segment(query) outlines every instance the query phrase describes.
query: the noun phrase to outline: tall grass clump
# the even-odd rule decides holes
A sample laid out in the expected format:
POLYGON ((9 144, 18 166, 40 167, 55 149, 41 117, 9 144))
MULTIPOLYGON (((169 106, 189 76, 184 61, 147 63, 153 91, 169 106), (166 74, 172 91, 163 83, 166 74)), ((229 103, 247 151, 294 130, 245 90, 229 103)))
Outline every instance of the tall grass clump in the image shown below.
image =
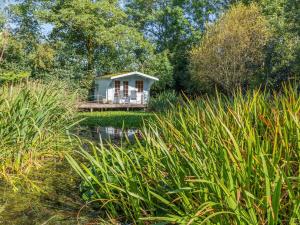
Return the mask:
MULTIPOLYGON (((66 132, 71 124, 74 113, 74 98, 66 92, 64 85, 51 83, 46 85, 36 82, 30 82, 26 84, 20 84, 14 87, 13 92, 9 92, 5 86, 1 87, 0 94, 0 178, 8 181, 12 181, 15 175, 24 175, 30 171, 30 168, 37 166, 41 163, 40 159, 49 157, 52 155, 58 154, 58 150, 65 148, 66 136, 66 132)), ((23 180, 24 176, 19 179, 23 180)))
POLYGON ((135 224, 243 224, 300 224, 300 176, 299 172, 300 136, 300 96, 296 89, 288 85, 281 94, 274 94, 258 90, 243 95, 237 94, 231 98, 219 95, 215 98, 209 98, 193 102, 188 102, 171 110, 165 115, 157 116, 156 123, 147 125, 143 131, 144 141, 137 140, 137 145, 131 149, 125 149, 111 145, 98 147, 91 144, 90 150, 82 149, 78 152, 86 158, 86 163, 79 164, 72 157, 68 156, 68 160, 83 179, 82 188, 84 198, 96 207, 100 207, 101 216, 135 224))

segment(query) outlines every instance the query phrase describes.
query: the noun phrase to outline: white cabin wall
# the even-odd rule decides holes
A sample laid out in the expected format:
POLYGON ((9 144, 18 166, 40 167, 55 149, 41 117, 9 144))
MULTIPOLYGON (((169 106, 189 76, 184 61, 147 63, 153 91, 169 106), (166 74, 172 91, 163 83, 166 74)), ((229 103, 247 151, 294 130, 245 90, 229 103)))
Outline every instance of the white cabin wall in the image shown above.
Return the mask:
MULTIPOLYGON (((121 82, 120 91, 122 94, 123 92, 123 81, 128 81, 128 93, 130 97, 130 95, 132 90, 137 90, 135 86, 136 84, 136 80, 143 80, 144 82, 144 92, 143 90, 144 101, 142 102, 147 103, 149 100, 150 94, 150 90, 151 86, 154 82, 153 80, 140 76, 136 75, 132 75, 130 76, 117 79, 121 82)), ((105 95, 108 103, 113 103, 114 101, 114 80, 109 79, 105 80, 101 79, 102 80, 96 80, 96 84, 98 85, 98 89, 97 93, 95 90, 95 95, 99 94, 99 95, 103 94, 103 89, 107 90, 106 91, 105 95)))
POLYGON ((150 98, 150 91, 152 84, 153 86, 154 80, 148 79, 147 78, 147 82, 145 82, 144 86, 145 84, 144 90, 146 90, 145 96, 145 100, 147 104, 148 103, 150 98))
POLYGON ((143 80, 144 82, 144 87, 143 94, 145 97, 144 103, 146 103, 149 98, 148 96, 150 91, 150 87, 149 83, 152 81, 150 79, 136 75, 132 76, 117 79, 121 81, 121 91, 123 91, 123 81, 128 81, 129 83, 128 92, 130 96, 131 91, 137 91, 136 86, 136 80, 143 80))
POLYGON ((114 82, 112 79, 111 82, 109 86, 107 91, 108 93, 107 97, 107 101, 110 103, 112 103, 114 99, 114 82))

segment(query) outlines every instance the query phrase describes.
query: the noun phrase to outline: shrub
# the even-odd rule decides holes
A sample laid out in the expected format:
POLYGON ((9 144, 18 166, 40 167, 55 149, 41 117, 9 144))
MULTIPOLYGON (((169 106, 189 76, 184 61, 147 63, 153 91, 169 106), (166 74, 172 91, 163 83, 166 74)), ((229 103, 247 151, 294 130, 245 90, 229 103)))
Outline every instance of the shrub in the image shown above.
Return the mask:
POLYGON ((143 143, 138 142, 138 147, 130 149, 124 149, 120 147, 98 147, 91 145, 90 151, 83 148, 78 152, 88 161, 80 166, 72 157, 68 156, 69 161, 73 167, 82 177, 85 183, 85 197, 90 201, 96 202, 101 208, 102 216, 107 215, 120 220, 137 224, 144 224, 148 222, 162 222, 161 224, 297 224, 300 218, 299 152, 300 134, 299 130, 300 122, 300 97, 296 90, 289 86, 282 94, 273 96, 269 93, 259 91, 249 92, 244 96, 238 93, 232 100, 219 95, 215 100, 208 99, 197 102, 189 102, 182 106, 174 107, 165 115, 158 116, 156 123, 144 128, 144 139, 143 143))
POLYGON ((167 91, 163 92, 155 97, 151 97, 148 105, 150 110, 152 111, 159 112, 167 111, 169 109, 174 105, 177 105, 179 102, 180 104, 181 98, 174 92, 176 91, 167 91))
POLYGON ((265 54, 264 50, 270 38, 270 31, 268 27, 268 23, 260 11, 257 5, 253 4, 246 6, 242 4, 238 4, 233 6, 214 24, 207 27, 207 31, 202 40, 200 45, 196 47, 191 51, 190 67, 193 81, 199 84, 199 89, 209 92, 215 86, 224 92, 231 93, 239 87, 246 86, 250 84, 255 83, 256 79, 255 75, 261 72, 265 59, 265 54))

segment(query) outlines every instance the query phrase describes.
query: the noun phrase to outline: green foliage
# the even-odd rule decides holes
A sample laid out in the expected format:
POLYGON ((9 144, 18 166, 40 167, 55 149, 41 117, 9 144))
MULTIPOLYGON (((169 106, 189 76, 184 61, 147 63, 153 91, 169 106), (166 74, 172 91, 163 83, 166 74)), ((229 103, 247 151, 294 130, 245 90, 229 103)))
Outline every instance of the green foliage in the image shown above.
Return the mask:
POLYGON ((104 219, 113 218, 125 223, 143 224, 147 223, 176 224, 297 224, 300 218, 299 209, 300 204, 299 167, 300 158, 299 151, 299 122, 300 98, 299 93, 294 87, 287 86, 282 93, 272 95, 267 92, 258 91, 248 92, 244 95, 239 92, 230 99, 219 94, 216 98, 202 99, 196 102, 189 102, 182 106, 172 108, 167 115, 158 116, 156 123, 150 124, 143 129, 143 143, 138 141, 137 146, 127 149, 114 146, 97 146, 90 144, 90 148, 82 147, 78 153, 86 159, 86 163, 78 163, 70 155, 67 159, 89 188, 91 197, 87 200, 101 209, 99 213, 104 219))
MULTIPOLYGON (((170 89, 182 90, 191 94, 206 92, 210 92, 215 81, 208 81, 203 85, 198 86, 189 70, 190 57, 189 52, 198 45, 203 45, 206 40, 204 33, 207 29, 205 24, 214 24, 221 17, 227 17, 222 13, 234 4, 240 2, 250 5, 256 3, 270 24, 273 35, 271 39, 267 44, 266 49, 262 49, 263 57, 255 57, 257 62, 253 63, 253 57, 247 65, 248 72, 245 86, 252 87, 257 84, 268 83, 273 87, 285 80, 298 76, 300 70, 299 61, 300 57, 299 26, 299 3, 294 0, 243 0, 239 1, 211 0, 159 0, 155 1, 141 0, 127 0, 123 1, 113 0, 90 1, 82 0, 52 1, 48 0, 23 0, 9 6, 8 18, 0 19, 0 29, 7 28, 6 32, 9 37, 6 50, 3 46, 3 34, 0 38, 0 53, 4 52, 0 67, 0 71, 13 71, 17 73, 27 70, 32 78, 48 81, 59 79, 69 83, 70 87, 81 88, 83 95, 87 96, 92 87, 95 73, 101 75, 129 71, 141 71, 160 77, 160 81, 153 88, 153 94, 170 89)), ((203 57, 210 65, 219 64, 225 62, 203 57)), ((216 44, 212 44, 206 51, 210 52, 216 50, 216 44)), ((236 61, 236 57, 229 55, 230 62, 236 61)), ((254 45, 250 50, 258 49, 262 46, 254 45)), ((237 65, 242 67, 243 63, 236 62, 237 65)), ((229 80, 236 76, 229 74, 229 80)), ((234 31, 234 23, 229 33, 234 31)), ((253 44, 258 39, 254 37, 253 44)))
POLYGON ((26 49, 26 53, 30 53, 34 49, 36 45, 40 43, 43 36, 41 29, 41 23, 37 14, 41 7, 41 3, 37 0, 22 0, 15 4, 11 5, 10 10, 10 14, 9 19, 13 22, 15 27, 13 31, 14 35, 20 42, 24 43, 26 49))
POLYGON ((91 71, 94 69, 95 61, 95 53, 96 49, 107 42, 113 41, 122 27, 119 23, 124 19, 125 15, 116 5, 115 2, 106 1, 96 2, 80 0, 73 0, 75 1, 57 2, 49 2, 47 7, 49 10, 44 12, 43 17, 48 21, 54 24, 52 35, 53 37, 62 39, 62 40, 70 45, 78 45, 77 52, 80 54, 84 55, 87 62, 87 71, 91 71))
POLYGON ((286 20, 288 24, 288 27, 289 31, 293 32, 298 34, 299 37, 300 33, 300 6, 298 1, 292 0, 287 0, 285 7, 286 20))
POLYGON ((128 111, 130 112, 122 111, 105 111, 103 112, 85 112, 79 113, 78 118, 81 120, 80 125, 85 126, 100 126, 105 127, 110 126, 118 128, 139 128, 143 126, 143 124, 144 120, 148 120, 152 118, 153 114, 151 113, 139 111, 128 111))
POLYGON ((37 167, 42 157, 47 155, 58 154, 59 150, 66 150, 67 146, 66 132, 73 122, 74 102, 74 94, 70 95, 67 91, 66 87, 60 84, 54 83, 48 85, 44 85, 40 83, 31 83, 17 85, 14 89, 13 93, 8 94, 5 86, 2 86, 0 93, 0 144, 1 151, 0 156, 0 163, 1 169, 0 174, 0 178, 12 183, 14 185, 15 179, 11 179, 18 175, 26 177, 31 168, 37 167))
MULTIPOLYGON (((300 49, 300 40, 299 36, 300 32, 298 20, 299 20, 299 5, 298 1, 290 0, 277 0, 279 1, 263 0, 257 1, 255 0, 268 20, 271 26, 273 32, 273 36, 266 51, 265 74, 267 80, 271 85, 271 87, 279 86, 280 82, 284 81, 299 75, 300 69, 299 65, 300 49)), ((243 2, 250 3, 254 1, 245 1, 243 2)))
POLYGON ((165 90, 172 89, 174 86, 174 81, 173 74, 174 70, 172 65, 168 58, 168 54, 166 51, 159 54, 153 55, 151 59, 147 61, 143 68, 145 73, 150 74, 155 77, 159 78, 159 81, 154 83, 154 84, 151 89, 151 93, 157 93, 161 92, 165 90))
MULTIPOLYGON (((12 17, 18 26, 14 31, 15 36, 23 45, 28 46, 24 50, 29 57, 18 61, 23 63, 29 67, 31 72, 32 77, 45 80, 61 79, 70 83, 70 86, 89 90, 93 83, 93 79, 96 74, 103 74, 123 71, 150 70, 157 75, 157 70, 162 69, 169 77, 170 71, 168 59, 154 53, 154 48, 135 27, 127 24, 128 17, 117 1, 91 1, 79 0, 58 2, 48 1, 35 1, 27 0, 15 5, 12 9, 12 17), (48 39, 44 40, 40 32, 43 24, 51 27, 48 39), (149 65, 149 61, 155 61, 155 66, 149 65)), ((166 86, 164 81, 162 88, 166 86)))
POLYGON ((29 74, 28 72, 23 72, 25 71, 17 73, 13 71, 1 71, 0 74, 0 83, 11 82, 18 81, 24 78, 26 78, 30 75, 29 74))
POLYGON ((272 41, 271 46, 268 52, 267 51, 268 57, 267 66, 271 82, 278 85, 278 83, 293 77, 298 76, 299 78, 300 68, 298 65, 300 53, 300 28, 298 23, 297 25, 297 19, 299 15, 299 3, 296 1, 288 1, 280 1, 276 3, 270 1, 269 5, 266 1, 263 6, 265 13, 270 20, 273 28, 276 35, 272 41), (298 10, 296 4, 297 6, 298 5, 298 10))
POLYGON ((200 39, 202 33, 205 28, 205 24, 214 20, 228 4, 228 1, 218 0, 207 0, 203 1, 195 0, 159 0, 155 1, 141 0, 126 0, 126 11, 135 26, 152 42, 156 44, 156 48, 158 52, 169 51, 169 59, 173 68, 173 72, 174 86, 177 90, 186 89, 191 85, 190 76, 187 69, 188 63, 188 53, 192 46, 196 44, 200 39))
POLYGON ((151 111, 158 112, 165 112, 169 110, 173 107, 179 104, 183 101, 180 96, 179 96, 174 92, 176 91, 165 91, 154 97, 151 97, 149 102, 148 106, 151 111))
POLYGON ((31 77, 35 77, 35 74, 40 73, 48 69, 49 71, 54 52, 44 40, 42 40, 41 25, 37 13, 40 8, 39 2, 34 0, 24 0, 16 4, 11 5, 7 26, 9 28, 6 32, 8 33, 7 44, 7 48, 4 54, 4 61, 1 66, 3 70, 10 72, 21 73, 26 70, 31 77), (14 29, 10 28, 10 23, 14 23, 14 29))
POLYGON ((24 46, 14 38, 11 35, 7 30, 3 29, 1 33, 0 34, 0 43, 1 41, 0 48, 0 84, 6 83, 10 83, 12 85, 14 82, 19 81, 25 78, 29 77, 30 73, 26 71, 26 66, 22 63, 25 56, 24 46))
POLYGON ((28 68, 26 64, 26 58, 25 45, 14 37, 12 33, 7 31, 8 30, 2 30, 1 34, 2 44, 2 48, 0 54, 1 54, 0 67, 0 72, 2 72, 13 71, 17 73, 21 71, 27 71, 28 68))
POLYGON ((54 49, 53 49, 47 44, 38 44, 40 45, 36 45, 34 50, 29 56, 29 62, 32 68, 34 74, 35 73, 39 71, 46 71, 53 67, 53 63, 55 55, 54 49))
POLYGON ((263 76, 261 72, 265 61, 265 54, 264 49, 267 45, 271 34, 267 21, 260 11, 257 5, 252 4, 248 6, 240 4, 230 7, 230 10, 219 19, 215 24, 208 26, 205 34, 199 46, 194 48, 191 52, 191 72, 193 80, 199 83, 199 89, 208 91, 216 86, 221 90, 227 93, 234 91, 239 87, 248 86, 256 81, 256 75, 263 76))
MULTIPOLYGON (((123 11, 116 1, 107 1, 109 0, 99 1, 72 0, 74 1, 53 2, 49 1, 47 5, 47 9, 43 13, 44 19, 54 25, 51 35, 55 40, 60 40, 64 42, 67 48, 71 47, 75 49, 75 53, 82 56, 85 62, 80 62, 84 67, 87 72, 86 79, 87 82, 82 84, 89 84, 90 77, 92 77, 96 70, 101 74, 109 72, 114 72, 127 69, 132 68, 133 64, 137 64, 144 54, 148 52, 151 47, 144 39, 142 35, 135 29, 126 25, 125 21, 127 16, 123 11)), ((83 85, 88 87, 90 85, 83 85)))
MULTIPOLYGON (((2 30, 4 27, 6 21, 4 16, 0 11, 0 29, 2 30)), ((0 38, 0 40, 1 40, 1 39, 0 38)))

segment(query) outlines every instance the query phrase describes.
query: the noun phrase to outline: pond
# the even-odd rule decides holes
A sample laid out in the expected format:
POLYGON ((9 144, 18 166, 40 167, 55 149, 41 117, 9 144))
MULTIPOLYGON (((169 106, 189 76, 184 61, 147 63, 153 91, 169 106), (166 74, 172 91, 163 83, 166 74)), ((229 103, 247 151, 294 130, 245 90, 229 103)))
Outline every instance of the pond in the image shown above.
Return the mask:
MULTIPOLYGON (((29 178, 36 181, 36 185, 40 188, 39 192, 35 191, 22 191, 14 192, 11 187, 0 183, 0 225, 15 225, 13 224, 22 225, 43 224, 52 225, 61 224, 65 225, 82 224, 96 224, 98 212, 88 207, 83 207, 84 203, 80 197, 79 185, 80 179, 69 165, 65 159, 62 157, 55 160, 51 159, 42 162, 46 164, 35 170, 29 178)), ((112 127, 88 126, 81 126, 74 129, 74 134, 81 138, 90 140, 97 143, 101 140, 105 143, 109 141, 115 144, 119 144, 127 138, 131 143, 135 143, 135 137, 140 137, 140 130, 135 128, 125 129, 112 127)))
POLYGON ((108 126, 107 127, 95 126, 85 126, 81 127, 77 127, 75 134, 80 137, 88 139, 97 142, 103 141, 101 142, 105 143, 108 141, 113 142, 111 143, 117 144, 121 143, 123 141, 128 140, 132 143, 136 142, 136 138, 141 138, 141 132, 139 129, 135 128, 125 129, 108 126))
POLYGON ((87 209, 82 211, 78 217, 78 213, 84 204, 81 199, 78 188, 79 184, 79 179, 70 167, 65 159, 63 159, 56 161, 44 161, 45 165, 43 167, 34 170, 34 175, 31 175, 29 179, 37 185, 38 185, 40 189, 34 191, 26 189, 15 192, 10 186, 0 183, 0 225, 27 225, 40 224, 55 225, 60 224, 64 225, 79 224, 87 224, 97 220, 95 212, 91 209, 87 209))

